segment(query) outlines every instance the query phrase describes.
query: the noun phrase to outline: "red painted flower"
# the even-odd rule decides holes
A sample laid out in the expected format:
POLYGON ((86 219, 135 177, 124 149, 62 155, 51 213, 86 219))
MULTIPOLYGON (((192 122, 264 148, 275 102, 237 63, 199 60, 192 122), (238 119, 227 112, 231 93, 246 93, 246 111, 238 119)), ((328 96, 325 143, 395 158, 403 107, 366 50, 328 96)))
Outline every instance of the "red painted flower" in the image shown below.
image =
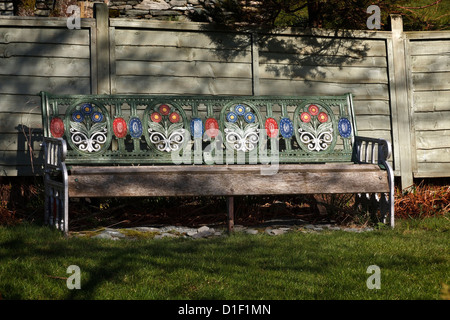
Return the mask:
POLYGON ((163 115, 169 115, 170 111, 170 107, 168 105, 164 105, 164 104, 160 106, 159 109, 160 113, 163 115))
POLYGON ((219 132, 219 126, 217 120, 213 118, 208 118, 205 122, 205 131, 207 135, 211 138, 214 138, 218 136, 219 132))
POLYGON ((151 115, 151 120, 154 122, 158 123, 162 120, 162 116, 157 112, 153 112, 151 115))
POLYGON ((180 115, 176 112, 172 112, 169 117, 169 121, 173 123, 175 123, 179 122, 180 118, 180 115))
POLYGON ((328 115, 324 112, 320 112, 318 116, 318 120, 322 123, 326 122, 328 119, 328 115))
POLYGON ((278 135, 278 125, 275 119, 273 118, 268 118, 265 123, 265 127, 268 137, 273 138, 277 137, 278 135))
POLYGON ((310 105, 308 109, 309 113, 313 116, 318 114, 319 112, 319 108, 315 105, 311 104, 313 105, 310 105))
POLYGON ((309 113, 305 112, 303 112, 300 117, 301 117, 301 120, 306 123, 310 122, 311 120, 311 115, 309 113))
POLYGON ((50 125, 50 130, 53 137, 57 138, 61 138, 64 134, 64 124, 62 119, 58 117, 56 117, 52 119, 50 125))

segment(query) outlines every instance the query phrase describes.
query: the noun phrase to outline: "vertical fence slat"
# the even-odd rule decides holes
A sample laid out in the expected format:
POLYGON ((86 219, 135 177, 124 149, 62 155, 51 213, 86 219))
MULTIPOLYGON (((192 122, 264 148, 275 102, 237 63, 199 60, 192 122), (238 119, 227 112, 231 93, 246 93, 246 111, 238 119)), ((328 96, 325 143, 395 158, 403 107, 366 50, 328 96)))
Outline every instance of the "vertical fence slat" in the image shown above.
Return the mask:
POLYGON ((115 54, 116 50, 115 39, 115 28, 110 26, 109 31, 109 48, 110 52, 109 53, 110 75, 110 89, 112 94, 116 94, 117 93, 116 82, 116 61, 115 54))
POLYGON ((410 107, 408 101, 407 73, 406 64, 405 39, 403 31, 403 25, 401 15, 391 15, 392 34, 393 56, 394 82, 390 84, 394 86, 396 103, 394 105, 396 109, 395 111, 397 115, 398 141, 397 147, 399 150, 400 155, 401 185, 402 189, 409 187, 413 184, 411 139, 410 132, 411 128, 410 119, 410 107))
POLYGON ((256 32, 251 34, 251 40, 252 62, 252 94, 256 96, 260 94, 259 72, 259 52, 258 37, 256 32))
POLYGON ((98 94, 110 94, 110 76, 109 53, 109 13, 107 5, 104 3, 94 3, 94 10, 96 22, 96 34, 97 66, 97 88, 98 94))

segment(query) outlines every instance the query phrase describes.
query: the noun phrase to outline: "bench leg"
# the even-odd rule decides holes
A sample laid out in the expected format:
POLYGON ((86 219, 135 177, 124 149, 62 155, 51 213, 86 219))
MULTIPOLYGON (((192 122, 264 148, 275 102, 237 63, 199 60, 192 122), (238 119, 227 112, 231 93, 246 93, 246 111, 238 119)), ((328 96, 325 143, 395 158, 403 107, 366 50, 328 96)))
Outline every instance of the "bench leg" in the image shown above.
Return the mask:
POLYGON ((391 192, 389 193, 368 193, 356 194, 355 204, 355 208, 360 211, 364 212, 368 212, 374 220, 380 218, 381 222, 386 224, 388 218, 390 221, 391 227, 394 227, 393 214, 393 196, 391 192))
POLYGON ((67 150, 66 142, 62 138, 57 139, 44 137, 44 142, 43 144, 45 157, 44 166, 45 203, 45 212, 44 214, 45 224, 51 225, 64 232, 65 235, 68 235, 68 172, 64 162, 67 150))
POLYGON ((61 183, 46 179, 45 182, 45 224, 56 227, 59 230, 63 231, 67 236, 68 230, 68 198, 67 189, 65 185, 61 183))
POLYGON ((227 196, 227 216, 228 228, 228 232, 230 233, 234 231, 234 198, 233 196, 229 196, 228 198, 227 196))
POLYGON ((373 215, 376 215, 379 210, 379 212, 383 223, 387 225, 387 220, 389 219, 390 226, 393 228, 395 227, 395 197, 394 193, 395 191, 394 178, 394 174, 392 169, 388 163, 384 160, 383 164, 386 168, 389 186, 389 191, 381 193, 370 193, 356 194, 355 205, 356 208, 368 211, 373 215))

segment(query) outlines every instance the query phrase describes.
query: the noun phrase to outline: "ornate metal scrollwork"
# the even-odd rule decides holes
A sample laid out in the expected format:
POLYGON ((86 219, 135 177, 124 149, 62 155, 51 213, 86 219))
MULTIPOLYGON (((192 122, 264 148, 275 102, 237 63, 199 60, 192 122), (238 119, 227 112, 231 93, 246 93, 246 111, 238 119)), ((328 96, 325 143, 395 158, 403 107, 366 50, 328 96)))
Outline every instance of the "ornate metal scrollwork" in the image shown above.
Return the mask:
POLYGON ((154 111, 150 116, 148 123, 148 142, 152 144, 158 151, 165 152, 171 152, 180 150, 186 141, 186 130, 184 127, 183 117, 175 107, 163 104, 153 109, 154 111))
POLYGON ((100 124, 96 124, 89 129, 77 123, 72 123, 70 130, 71 136, 71 140, 74 144, 78 146, 79 150, 83 151, 92 152, 97 152, 101 150, 102 146, 107 140, 107 130, 105 126, 100 124))
POLYGON ((254 150, 257 145, 259 141, 259 133, 258 124, 248 124, 242 129, 237 125, 233 123, 225 122, 226 127, 224 130, 227 142, 231 145, 234 150, 241 151, 245 151, 243 152, 254 150))
POLYGON ((173 124, 165 127, 158 123, 150 123, 149 126, 150 141, 154 144, 159 151, 170 152, 178 150, 185 140, 185 133, 186 129, 182 128, 182 123, 177 124, 173 124))
POLYGON ((224 123, 225 129, 224 127, 225 140, 233 150, 246 152, 254 150, 257 146, 259 141, 260 125, 259 121, 257 121, 257 117, 251 108, 242 104, 238 104, 230 108, 229 111, 226 115, 226 121, 224 123))
POLYGON ((69 118, 69 134, 72 147, 83 153, 95 153, 101 151, 108 140, 108 122, 104 114, 104 110, 94 104, 88 103, 83 104, 83 105, 75 107, 71 112, 71 117, 69 118))
POLYGON ((331 123, 326 124, 322 124, 317 127, 309 127, 301 125, 302 126, 298 129, 300 134, 300 139, 303 143, 307 145, 308 149, 312 151, 320 151, 325 150, 329 147, 333 140, 333 129, 331 123))
POLYGON ((301 147, 311 152, 318 152, 332 149, 335 143, 334 120, 333 115, 329 109, 323 106, 313 104, 309 104, 308 108, 306 107, 298 109, 297 113, 300 120, 296 120, 298 129, 297 139, 301 147), (300 110, 303 110, 300 115, 300 110))

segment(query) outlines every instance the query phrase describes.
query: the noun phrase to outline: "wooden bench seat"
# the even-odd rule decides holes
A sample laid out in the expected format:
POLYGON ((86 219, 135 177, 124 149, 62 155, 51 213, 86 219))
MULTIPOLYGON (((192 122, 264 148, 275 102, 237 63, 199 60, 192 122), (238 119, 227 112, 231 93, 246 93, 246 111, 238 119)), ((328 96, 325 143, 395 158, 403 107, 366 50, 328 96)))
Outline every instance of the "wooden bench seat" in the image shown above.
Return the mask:
POLYGON ((117 197, 178 196, 223 196, 246 195, 295 194, 346 193, 362 193, 385 192, 389 189, 389 184, 386 174, 375 164, 343 164, 329 163, 327 164, 292 164, 280 165, 276 174, 270 175, 261 175, 261 165, 255 165, 169 166, 111 167, 72 167, 69 182, 70 193, 72 197, 90 197, 94 194, 100 197, 117 197))

